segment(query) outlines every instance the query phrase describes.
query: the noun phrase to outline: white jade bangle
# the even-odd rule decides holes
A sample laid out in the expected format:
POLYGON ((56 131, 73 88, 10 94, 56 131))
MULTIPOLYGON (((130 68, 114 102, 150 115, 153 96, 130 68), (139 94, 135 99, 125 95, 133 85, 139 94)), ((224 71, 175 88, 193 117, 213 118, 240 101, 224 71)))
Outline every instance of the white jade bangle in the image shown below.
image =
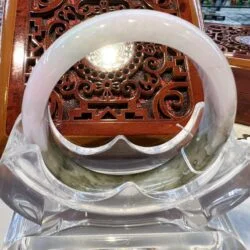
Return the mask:
POLYGON ((205 35, 201 30, 189 23, 175 16, 151 10, 123 10, 97 16, 81 23, 67 32, 58 39, 52 45, 43 55, 35 67, 29 80, 25 91, 22 108, 22 117, 24 134, 30 141, 39 145, 45 151, 47 147, 48 127, 47 106, 49 97, 54 87, 60 78, 71 66, 94 50, 109 44, 124 42, 129 42, 142 41, 163 44, 179 50, 188 56, 198 65, 203 82, 203 86, 205 97, 205 112, 204 117, 200 126, 200 130, 207 131, 209 140, 211 145, 216 147, 224 142, 226 137, 231 131, 234 120, 236 108, 236 93, 234 79, 230 68, 226 59, 223 54, 210 38, 205 35))

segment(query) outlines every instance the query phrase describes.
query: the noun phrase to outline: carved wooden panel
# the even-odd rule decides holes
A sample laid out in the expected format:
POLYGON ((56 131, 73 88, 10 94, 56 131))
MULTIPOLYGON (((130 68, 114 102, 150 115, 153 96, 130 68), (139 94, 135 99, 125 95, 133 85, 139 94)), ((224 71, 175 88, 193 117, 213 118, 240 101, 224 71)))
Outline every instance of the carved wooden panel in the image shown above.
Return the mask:
POLYGON ((250 26, 236 26, 224 25, 218 24, 206 23, 205 28, 207 33, 218 45, 221 49, 228 57, 230 64, 231 62, 233 72, 235 77, 238 97, 238 102, 237 111, 236 122, 248 125, 250 125, 250 118, 249 114, 250 102, 250 88, 249 84, 250 74, 250 26))
MULTIPOLYGON (((60 131, 67 135, 93 135, 112 136, 118 134, 134 135, 147 134, 175 134, 180 128, 176 127, 176 123, 185 124, 192 113, 195 103, 202 99, 202 92, 198 75, 193 66, 183 54, 171 48, 157 44, 145 43, 138 42, 132 45, 132 56, 126 64, 118 70, 107 72, 95 66, 86 57, 77 63, 62 76, 51 96, 51 108, 54 121, 60 131)), ((176 0, 28 0, 19 0, 17 9, 15 51, 14 49, 13 68, 9 87, 8 100, 8 114, 6 128, 9 133, 20 110, 23 90, 31 72, 37 61, 47 48, 61 35, 75 25, 91 17, 107 12, 125 9, 134 9, 139 8, 152 9, 179 16, 193 22, 197 22, 192 11, 194 7, 192 1, 176 0)))
POLYGON ((206 31, 206 32, 218 45, 221 49, 226 55, 230 55, 236 57, 249 58, 250 56, 250 26, 234 26, 228 25, 212 24, 210 23, 205 25, 206 31))

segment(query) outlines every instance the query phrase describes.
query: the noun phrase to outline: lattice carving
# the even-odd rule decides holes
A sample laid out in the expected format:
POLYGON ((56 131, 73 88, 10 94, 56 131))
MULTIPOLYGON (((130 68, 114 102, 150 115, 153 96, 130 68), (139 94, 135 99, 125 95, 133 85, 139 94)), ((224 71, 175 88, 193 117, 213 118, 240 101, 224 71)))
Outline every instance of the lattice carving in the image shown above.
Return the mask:
POLYGON ((249 45, 245 43, 241 42, 241 37, 250 36, 250 27, 248 26, 232 26, 226 25, 210 24, 206 24, 206 32, 218 45, 223 52, 227 54, 229 53, 235 56, 240 57, 249 57, 250 55, 250 45, 249 45))
MULTIPOLYGON (((61 78, 55 90, 55 95, 64 96, 63 112, 58 112, 54 108, 52 112, 57 112, 56 119, 61 120, 91 120, 98 121, 108 119, 114 119, 119 121, 134 120, 171 119, 177 119, 185 115, 189 108, 188 77, 186 69, 184 56, 177 52, 169 48, 159 45, 146 44, 137 42, 135 46, 135 55, 132 61, 122 69, 116 72, 103 72, 92 68, 86 59, 79 62, 61 78)), ((58 102, 52 107, 60 107, 62 104, 57 97, 58 102)))
MULTIPOLYGON (((148 122, 176 122, 188 117, 192 112, 194 105, 188 61, 184 55, 177 51, 168 47, 156 44, 138 42, 134 44, 133 56, 123 68, 112 72, 105 72, 94 66, 85 58, 78 62, 62 76, 51 96, 50 104, 53 118, 58 128, 67 134, 76 129, 74 124, 85 124, 90 123, 97 124, 111 122, 130 123, 135 124, 139 121, 148 122)), ((27 82, 31 72, 37 61, 48 47, 65 32, 75 25, 91 17, 107 12, 125 9, 135 9, 140 8, 156 10, 179 16, 181 12, 186 11, 187 5, 176 0, 30 0, 28 10, 28 25, 29 29, 27 41, 26 57, 23 83, 27 82)), ((29 2, 25 0, 23 4, 29 2)))

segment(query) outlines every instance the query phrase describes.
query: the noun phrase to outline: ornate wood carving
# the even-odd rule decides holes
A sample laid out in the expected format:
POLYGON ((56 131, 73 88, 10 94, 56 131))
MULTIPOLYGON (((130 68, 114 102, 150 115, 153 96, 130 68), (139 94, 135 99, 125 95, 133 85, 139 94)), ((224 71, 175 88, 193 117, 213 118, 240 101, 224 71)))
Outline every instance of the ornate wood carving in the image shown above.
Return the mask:
POLYGON ((217 43, 220 48, 226 55, 230 55, 235 57, 244 58, 249 58, 250 56, 250 40, 248 43, 246 38, 250 36, 250 26, 235 26, 227 25, 213 24, 209 23, 205 25, 206 31, 207 34, 217 43))
MULTIPOLYGON (((62 76, 51 96, 51 110, 56 126, 66 135, 94 135, 111 136, 122 133, 127 135, 152 134, 173 134, 180 129, 175 127, 176 123, 185 124, 189 118, 196 102, 202 99, 200 80, 193 66, 184 55, 177 51, 168 47, 156 44, 138 42, 133 45, 134 52, 133 56, 123 68, 112 72, 105 72, 94 66, 85 58, 78 62, 62 76), (161 129, 163 124, 166 129, 161 129)), ((192 22, 193 20, 190 4, 183 0, 41 0, 19 0, 16 25, 16 36, 22 34, 24 49, 24 65, 20 75, 12 75, 8 100, 8 115, 6 127, 9 134, 15 119, 20 111, 22 92, 31 72, 37 61, 44 52, 59 36, 78 23, 92 17, 106 12, 124 9, 134 9, 138 8, 153 9, 182 17, 192 22)), ((12 66, 15 70, 15 59, 12 66)))
POLYGON ((104 120, 115 120, 123 122, 130 120, 139 120, 148 121, 156 119, 171 119, 175 120, 188 114, 190 108, 188 84, 188 75, 186 70, 185 59, 183 55, 169 48, 159 45, 140 43, 135 43, 135 50, 133 59, 124 67, 116 72, 104 72, 96 70, 90 65, 86 59, 79 62, 61 78, 53 94, 52 100, 53 106, 53 113, 57 121, 66 120, 72 121, 79 120, 87 121, 90 120, 98 122, 104 120))
POLYGON ((237 89, 238 97, 238 107, 237 111, 236 122, 248 125, 250 125, 250 118, 249 114, 250 102, 249 88, 250 70, 250 26, 236 26, 224 25, 218 24, 206 23, 205 28, 207 33, 218 45, 222 50, 228 57, 229 61, 233 67, 232 68, 235 77, 237 89))

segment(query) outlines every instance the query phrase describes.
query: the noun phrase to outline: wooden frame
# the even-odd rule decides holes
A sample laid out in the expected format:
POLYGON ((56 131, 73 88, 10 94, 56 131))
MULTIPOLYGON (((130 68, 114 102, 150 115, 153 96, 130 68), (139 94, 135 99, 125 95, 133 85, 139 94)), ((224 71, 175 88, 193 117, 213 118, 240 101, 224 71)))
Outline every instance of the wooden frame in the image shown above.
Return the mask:
POLYGON ((7 93, 8 85, 10 74, 12 60, 13 44, 14 36, 15 20, 16 16, 17 0, 10 0, 7 6, 5 3, 4 16, 2 30, 1 52, 0 71, 0 127, 0 151, 1 153, 6 143, 8 137, 6 133, 6 128, 5 124, 7 115, 7 93))

